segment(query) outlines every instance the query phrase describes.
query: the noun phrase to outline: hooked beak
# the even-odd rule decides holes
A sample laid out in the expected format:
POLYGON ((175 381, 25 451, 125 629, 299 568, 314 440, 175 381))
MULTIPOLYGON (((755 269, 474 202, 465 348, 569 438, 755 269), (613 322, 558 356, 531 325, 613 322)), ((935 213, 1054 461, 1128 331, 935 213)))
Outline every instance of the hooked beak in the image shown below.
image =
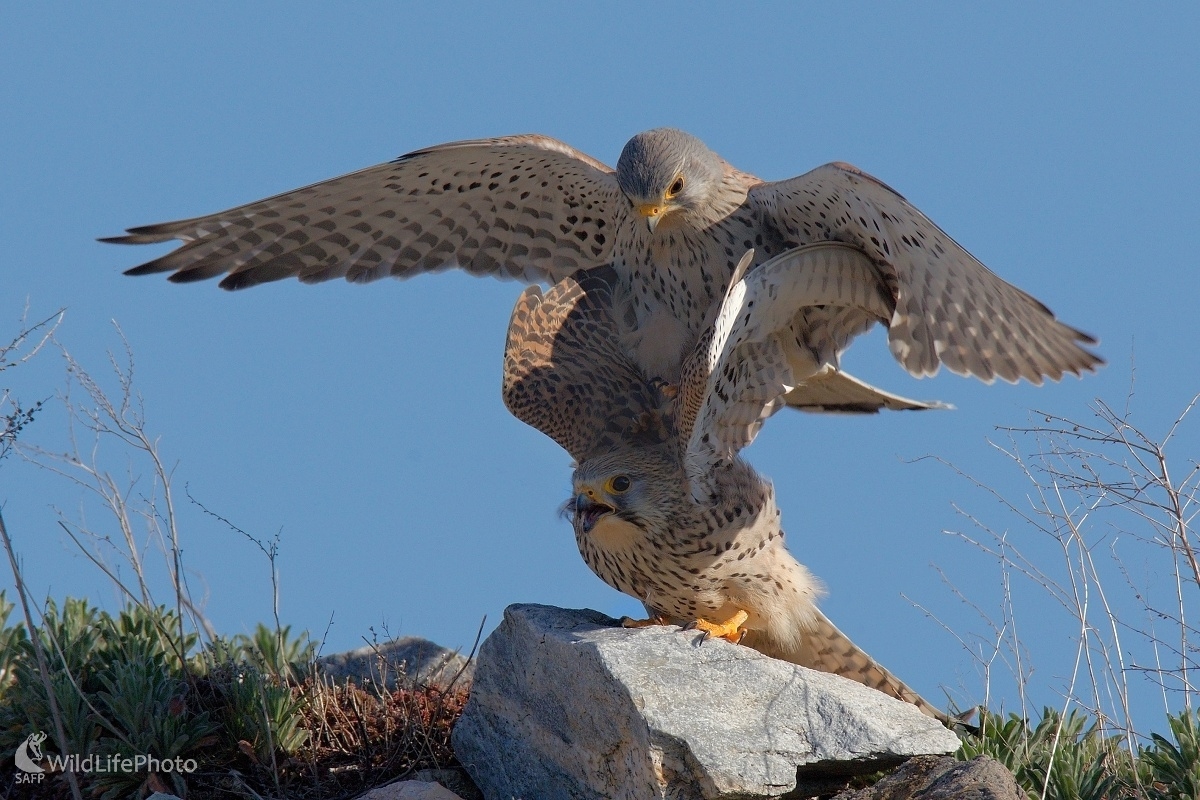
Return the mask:
POLYGON ((664 203, 661 202, 657 203, 647 203, 636 206, 636 210, 639 215, 645 217, 650 231, 653 232, 668 209, 664 203))
POLYGON ((574 508, 573 523, 577 529, 586 534, 590 532, 601 518, 608 514, 613 513, 615 509, 606 504, 597 502, 585 492, 581 492, 575 497, 573 502, 574 508))

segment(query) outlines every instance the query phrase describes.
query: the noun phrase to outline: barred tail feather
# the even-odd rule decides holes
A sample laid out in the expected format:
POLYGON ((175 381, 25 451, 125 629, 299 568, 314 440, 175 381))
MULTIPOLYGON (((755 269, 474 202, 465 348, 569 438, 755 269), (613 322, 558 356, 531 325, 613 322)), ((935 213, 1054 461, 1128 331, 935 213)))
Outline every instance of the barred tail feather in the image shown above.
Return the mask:
POLYGON ((769 655, 806 667, 838 675, 863 684, 897 699, 913 704, 924 713, 944 723, 950 722, 948 715, 936 708, 857 646, 822 613, 813 608, 813 629, 801 635, 798 646, 784 648, 746 637, 745 643, 769 655))

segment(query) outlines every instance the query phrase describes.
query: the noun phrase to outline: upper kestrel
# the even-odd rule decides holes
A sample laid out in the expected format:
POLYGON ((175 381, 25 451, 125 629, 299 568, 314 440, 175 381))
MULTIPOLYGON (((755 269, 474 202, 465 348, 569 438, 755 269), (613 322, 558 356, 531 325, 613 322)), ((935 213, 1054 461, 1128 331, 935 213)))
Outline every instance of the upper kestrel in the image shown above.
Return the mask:
POLYGON ((836 240, 861 250, 877 265, 885 305, 872 313, 855 308, 795 307, 792 312, 790 356, 826 371, 826 385, 785 398, 789 404, 823 411, 929 407, 860 385, 838 370, 837 356, 853 337, 880 321, 888 327, 891 351, 912 375, 932 375, 944 363, 951 371, 984 379, 1043 381, 1094 369, 1103 360, 1082 347, 1096 340, 1062 323, 1039 301, 997 277, 890 187, 846 163, 832 163, 786 181, 766 182, 732 167, 693 136, 674 129, 657 129, 635 135, 625 146, 615 170, 553 138, 531 135, 450 143, 410 153, 390 162, 215 214, 137 228, 103 241, 138 244, 180 240, 183 246, 128 273, 172 272, 172 281, 194 281, 224 275, 220 286, 231 289, 294 276, 307 283, 339 277, 358 282, 457 267, 469 272, 553 283, 578 270, 611 265, 617 276, 614 303, 623 346, 646 373, 673 385, 679 380, 682 362, 710 321, 742 254, 753 248, 757 264, 798 245, 836 240))

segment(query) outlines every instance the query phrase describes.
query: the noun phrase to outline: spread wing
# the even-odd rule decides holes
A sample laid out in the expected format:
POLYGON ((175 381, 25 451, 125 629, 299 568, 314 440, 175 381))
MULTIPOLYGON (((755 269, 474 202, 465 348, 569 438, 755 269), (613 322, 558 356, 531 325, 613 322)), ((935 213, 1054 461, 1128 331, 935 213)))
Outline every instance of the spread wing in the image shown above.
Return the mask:
POLYGON ((538 134, 444 144, 404 155, 393 161, 208 216, 129 229, 126 235, 100 240, 113 243, 144 244, 178 240, 184 244, 169 254, 128 270, 127 274, 171 272, 170 281, 187 282, 223 275, 222 288, 235 289, 293 276, 308 284, 340 277, 357 283, 457 267, 474 274, 556 281, 578 270, 609 262, 616 228, 629 209, 610 168, 561 142, 538 134))
MULTIPOLYGON (((1033 297, 996 276, 895 191, 873 177, 846 163, 832 163, 786 181, 759 184, 751 189, 748 200, 788 238, 802 244, 833 240, 856 244, 879 265, 893 308, 883 320, 888 326, 890 347, 897 360, 914 376, 933 375, 943 362, 950 370, 991 382, 996 376, 1013 383, 1022 377, 1039 385, 1045 376, 1057 381, 1067 372, 1078 375, 1105 362, 1081 346, 1097 344, 1094 338, 1058 321, 1049 309, 1033 297)), ((812 328, 846 341, 875 321, 859 310, 814 310, 796 326, 796 337, 803 342, 812 328)))
POLYGON ((673 436, 668 419, 660 411, 661 395, 624 353, 612 315, 611 288, 617 275, 609 266, 590 271, 577 273, 552 286, 545 294, 536 286, 527 287, 519 298, 509 324, 504 362, 503 391, 504 402, 515 417, 553 438, 579 463, 623 444, 658 444, 673 436))
POLYGON ((855 246, 832 242, 796 247, 757 266, 730 287, 714 321, 684 368, 679 400, 681 436, 687 437, 684 462, 695 500, 702 503, 710 493, 708 478, 715 463, 731 459, 754 438, 767 418, 786 403, 786 399, 804 380, 820 376, 825 367, 806 353, 797 356, 792 326, 797 309, 810 306, 855 309, 870 319, 887 319, 892 313, 891 298, 877 265, 855 246))

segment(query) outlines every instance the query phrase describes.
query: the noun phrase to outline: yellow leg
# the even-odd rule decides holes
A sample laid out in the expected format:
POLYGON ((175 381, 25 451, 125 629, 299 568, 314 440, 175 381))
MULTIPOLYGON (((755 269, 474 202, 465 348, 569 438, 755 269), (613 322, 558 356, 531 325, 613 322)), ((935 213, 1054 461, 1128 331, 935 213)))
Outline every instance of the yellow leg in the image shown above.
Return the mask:
POLYGON ((703 631, 706 635, 721 638, 736 644, 740 643, 747 631, 741 627, 748 619, 748 612, 739 609, 730 619, 720 623, 715 623, 702 619, 697 619, 687 627, 703 631))
POLYGON ((628 617, 622 617, 621 622, 622 627, 627 628, 640 628, 668 624, 665 618, 660 616, 652 616, 647 619, 642 620, 638 620, 628 617))

